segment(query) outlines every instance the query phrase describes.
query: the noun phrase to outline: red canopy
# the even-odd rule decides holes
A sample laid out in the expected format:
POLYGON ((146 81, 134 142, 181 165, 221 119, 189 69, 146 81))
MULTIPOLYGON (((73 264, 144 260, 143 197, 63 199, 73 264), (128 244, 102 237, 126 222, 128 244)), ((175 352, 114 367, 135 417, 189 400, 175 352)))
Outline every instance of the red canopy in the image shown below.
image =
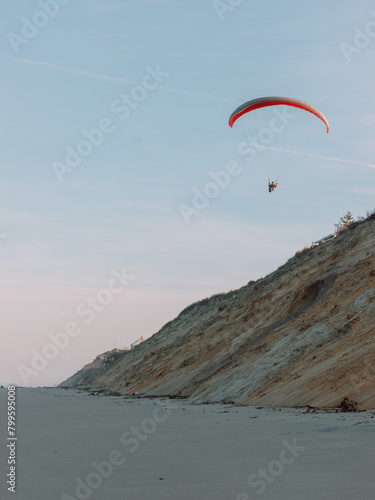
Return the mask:
POLYGON ((327 134, 329 131, 329 124, 327 120, 323 114, 316 108, 309 104, 303 101, 297 99, 284 97, 264 97, 255 99, 246 102, 240 106, 232 113, 230 117, 229 122, 230 127, 232 127, 236 120, 243 115, 256 109, 270 106, 281 105, 286 105, 299 108, 309 112, 313 114, 322 120, 325 124, 327 128, 327 134))

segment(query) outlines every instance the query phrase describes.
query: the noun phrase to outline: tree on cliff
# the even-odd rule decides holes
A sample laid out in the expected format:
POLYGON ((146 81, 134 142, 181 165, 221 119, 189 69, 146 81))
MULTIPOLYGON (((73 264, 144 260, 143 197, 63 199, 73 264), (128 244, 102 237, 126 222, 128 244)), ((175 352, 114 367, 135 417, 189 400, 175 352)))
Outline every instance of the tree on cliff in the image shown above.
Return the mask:
POLYGON ((336 233, 338 233, 343 230, 347 229, 353 222, 354 224, 354 218, 349 210, 348 212, 341 217, 338 224, 334 224, 336 229, 336 233))

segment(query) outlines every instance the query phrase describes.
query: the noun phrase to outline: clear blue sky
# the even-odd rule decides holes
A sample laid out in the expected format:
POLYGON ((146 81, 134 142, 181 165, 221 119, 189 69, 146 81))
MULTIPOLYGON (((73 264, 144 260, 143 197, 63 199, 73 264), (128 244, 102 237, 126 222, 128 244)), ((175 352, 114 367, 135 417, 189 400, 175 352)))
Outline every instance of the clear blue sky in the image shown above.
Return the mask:
POLYGON ((53 385, 61 381, 105 350, 128 345, 142 335, 147 338, 190 303, 213 294, 237 288, 274 270, 301 248, 334 230, 334 223, 349 209, 356 218, 375 208, 374 103, 375 8, 371 2, 275 0, 233 2, 204 0, 75 0, 67 1, 3 0, 0 22, 1 147, 0 220, 1 303, 0 384, 53 385), (269 196, 264 170, 237 153, 240 137, 228 125, 228 117, 237 105, 252 98, 269 95, 291 96, 304 100, 319 108, 330 121, 330 134, 325 134, 323 125, 306 147, 311 154, 347 160, 343 162, 302 155, 286 169, 278 189, 269 196), (181 212, 181 204, 193 206, 193 195, 213 182, 210 173, 224 170, 231 161, 239 168, 203 209, 195 209, 187 224, 181 212), (116 272, 133 276, 126 285, 115 279, 116 272), (77 148, 83 153, 81 161, 66 155, 77 148), (57 335, 68 323, 74 323, 70 334, 57 335), (19 367, 29 374, 22 380, 19 367), (44 351, 39 363, 33 358, 44 351))

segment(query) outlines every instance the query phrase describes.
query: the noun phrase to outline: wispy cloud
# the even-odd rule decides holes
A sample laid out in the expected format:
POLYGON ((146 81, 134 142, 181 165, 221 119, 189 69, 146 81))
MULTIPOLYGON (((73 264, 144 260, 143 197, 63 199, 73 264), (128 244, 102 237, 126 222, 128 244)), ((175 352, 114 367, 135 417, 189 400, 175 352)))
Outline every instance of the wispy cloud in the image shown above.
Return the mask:
POLYGON ((265 146, 261 146, 265 149, 272 150, 294 154, 323 159, 330 160, 338 162, 346 163, 359 166, 363 166, 373 168, 375 168, 375 164, 366 163, 353 160, 348 160, 340 158, 335 157, 325 156, 308 153, 301 152, 285 149, 276 148, 265 146))
POLYGON ((136 84, 137 82, 124 77, 119 77, 111 76, 100 74, 78 69, 65 67, 46 62, 40 61, 30 60, 19 58, 9 58, 12 60, 23 63, 32 65, 41 66, 56 70, 96 79, 104 80, 109 81, 116 83, 125 83, 136 84))
MULTIPOLYGON (((139 82, 127 78, 101 74, 74 68, 69 68, 54 64, 42 61, 31 60, 13 57, 8 58, 21 63, 22 63, 49 68, 64 72, 101 80, 109 81, 114 83, 138 84, 139 82)), ((164 86, 160 86, 159 88, 167 92, 180 94, 198 98, 209 99, 224 102, 229 102, 232 100, 219 97, 212 94, 202 93, 181 89, 164 86)))

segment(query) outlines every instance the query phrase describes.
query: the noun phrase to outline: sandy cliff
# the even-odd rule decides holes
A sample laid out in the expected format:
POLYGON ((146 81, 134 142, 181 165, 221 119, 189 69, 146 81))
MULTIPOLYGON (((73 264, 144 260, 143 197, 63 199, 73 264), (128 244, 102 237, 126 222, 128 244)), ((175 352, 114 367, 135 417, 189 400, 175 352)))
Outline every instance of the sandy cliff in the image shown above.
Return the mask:
MULTIPOLYGON (((354 224, 335 239, 299 253, 276 271, 264 278, 229 293, 219 294, 187 307, 180 315, 143 343, 113 362, 90 373, 80 382, 90 386, 105 387, 123 394, 140 393, 153 395, 189 396, 193 402, 231 401, 248 405, 277 406, 335 406, 346 396, 358 402, 361 410, 375 407, 375 222, 373 216, 366 221, 354 224)), ((73 385, 67 380, 61 386, 73 385)))
POLYGON ((100 354, 91 362, 87 364, 80 370, 61 384, 65 387, 71 387, 76 386, 82 384, 85 378, 92 376, 95 372, 101 368, 106 367, 110 363, 114 361, 128 352, 127 350, 113 349, 114 350, 103 352, 105 353, 100 354))

